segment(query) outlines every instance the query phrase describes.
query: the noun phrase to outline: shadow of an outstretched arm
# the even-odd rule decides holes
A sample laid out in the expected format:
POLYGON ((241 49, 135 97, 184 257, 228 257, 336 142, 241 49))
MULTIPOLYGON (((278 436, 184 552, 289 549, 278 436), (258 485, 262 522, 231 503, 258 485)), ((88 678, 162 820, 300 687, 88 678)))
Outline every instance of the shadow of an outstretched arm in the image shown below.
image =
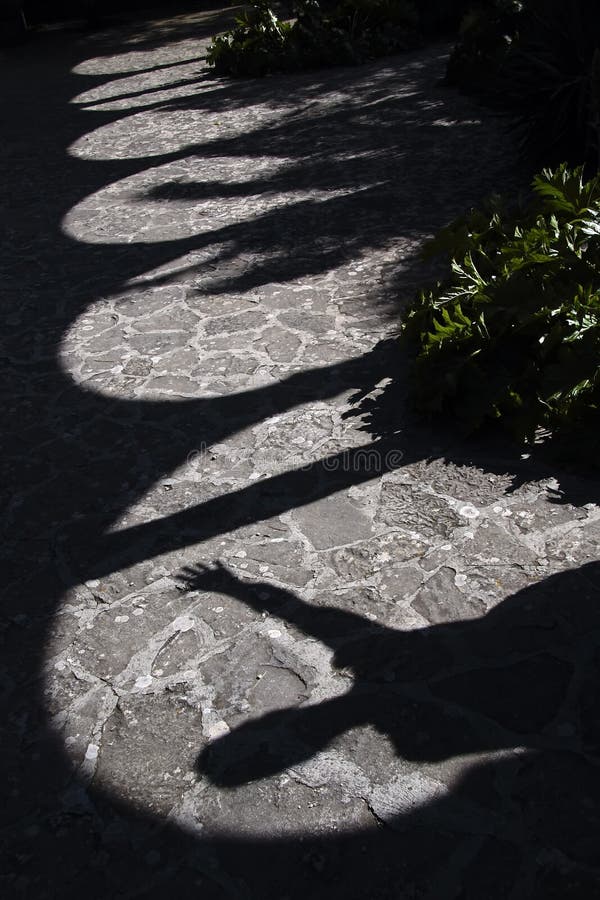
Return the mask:
POLYGON ((211 566, 201 564, 184 568, 180 579, 189 591, 212 591, 225 594, 242 602, 247 606, 257 611, 270 613, 299 628, 304 634, 316 638, 333 649, 365 632, 372 635, 382 629, 363 616, 330 606, 319 606, 307 603, 292 592, 267 582, 249 582, 240 578, 219 560, 211 566))
POLYGON ((247 722, 205 748, 197 759, 197 770, 219 786, 230 787, 265 778, 305 762, 349 729, 368 724, 387 736, 399 757, 409 760, 433 762, 470 753, 504 750, 520 745, 538 749, 545 742, 540 736, 562 705, 573 671, 573 664, 564 655, 574 636, 598 630, 597 563, 555 576, 508 597, 500 607, 478 619, 408 631, 384 628, 350 612, 305 603, 290 592, 265 582, 247 583, 220 563, 186 570, 182 578, 190 589, 223 592, 260 612, 267 611, 335 649, 334 666, 347 669, 354 679, 349 692, 317 704, 279 710, 247 722), (465 671, 462 658, 468 646, 472 666, 465 671))
POLYGON ((199 755, 196 762, 196 770, 220 787, 234 787, 274 775, 305 762, 324 749, 338 736, 350 728, 362 723, 361 708, 364 717, 368 718, 366 703, 358 705, 352 692, 339 697, 303 708, 277 710, 257 719, 246 722, 230 733, 212 742, 199 755))
MULTIPOLYGON (((219 786, 231 787, 270 776, 307 760, 326 747, 336 736, 370 719, 370 698, 351 692, 321 703, 300 708, 279 710, 243 724, 231 733, 215 741, 202 751, 197 760, 197 770, 219 786)), ((333 648, 352 646, 387 629, 376 626, 367 618, 335 608, 314 606, 301 600, 294 593, 265 582, 248 582, 239 578, 218 560, 213 566, 201 565, 184 569, 181 579, 189 590, 212 591, 226 594, 261 612, 269 612, 333 648)), ((349 661, 353 654, 346 653, 349 661)))

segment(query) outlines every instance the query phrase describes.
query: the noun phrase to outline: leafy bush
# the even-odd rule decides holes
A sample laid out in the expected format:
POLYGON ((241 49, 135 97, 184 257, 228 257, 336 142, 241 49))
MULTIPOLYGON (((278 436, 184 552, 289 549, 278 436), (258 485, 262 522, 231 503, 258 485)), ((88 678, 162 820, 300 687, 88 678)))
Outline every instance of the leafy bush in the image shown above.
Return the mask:
POLYGON ((500 87, 506 103, 516 113, 524 149, 539 162, 552 165, 565 158, 575 165, 586 161, 598 168, 599 159, 600 91, 600 4, 589 0, 576 0, 567 4, 562 0, 530 0, 520 22, 518 38, 514 43, 502 69, 500 87))
POLYGON ((251 12, 245 12, 235 19, 234 28, 224 34, 214 37, 207 53, 207 62, 218 74, 225 73, 237 76, 242 75, 257 76, 282 67, 286 58, 286 51, 289 47, 292 24, 278 19, 267 3, 257 0, 256 4, 251 12))
POLYGON ((564 158, 574 165, 589 162, 597 168, 600 161, 600 4, 591 0, 507 0, 494 0, 484 8, 480 5, 464 18, 458 42, 451 55, 447 69, 447 82, 479 94, 513 114, 520 136, 522 150, 538 164, 554 165, 564 158))
POLYGON ((294 22, 278 19, 266 0, 257 0, 252 10, 237 18, 233 30, 214 38, 208 50, 207 62, 219 74, 258 76, 271 72, 327 65, 353 64, 410 47, 417 43, 417 16, 414 6, 406 0, 340 0, 325 12, 316 0, 301 0, 294 22))
POLYGON ((449 84, 459 86, 472 92, 487 95, 490 100, 494 91, 501 94, 497 82, 500 71, 517 35, 524 4, 518 0, 494 0, 486 5, 479 3, 472 6, 465 15, 460 25, 459 38, 448 61, 446 73, 446 79, 449 84))
MULTIPOLYGON (((482 15, 491 8, 520 5, 514 0, 385 0, 312 0, 298 0, 295 12, 295 22, 278 19, 268 0, 256 0, 252 10, 235 19, 234 27, 228 32, 215 38, 208 51, 208 62, 217 73, 237 75, 261 75, 269 72, 327 65, 353 64, 415 46, 424 34, 448 33, 457 29, 464 16, 476 1, 482 15)), ((470 37, 468 54, 472 52, 473 41, 470 37)), ((497 24, 490 26, 494 34, 497 24)))
POLYGON ((421 293, 409 310, 401 332, 401 340, 415 355, 411 388, 414 405, 431 414, 447 413, 472 432, 487 422, 497 420, 519 438, 531 442, 540 428, 549 430, 568 447, 569 454, 599 461, 600 441, 600 176, 584 183, 581 169, 570 170, 564 164, 554 171, 545 170, 533 179, 533 197, 513 211, 497 196, 440 232, 426 252, 451 256, 451 276, 432 290, 421 293))
POLYGON ((419 25, 423 32, 445 33, 456 32, 465 16, 476 6, 484 10, 493 5, 494 0, 417 0, 417 9, 419 25))

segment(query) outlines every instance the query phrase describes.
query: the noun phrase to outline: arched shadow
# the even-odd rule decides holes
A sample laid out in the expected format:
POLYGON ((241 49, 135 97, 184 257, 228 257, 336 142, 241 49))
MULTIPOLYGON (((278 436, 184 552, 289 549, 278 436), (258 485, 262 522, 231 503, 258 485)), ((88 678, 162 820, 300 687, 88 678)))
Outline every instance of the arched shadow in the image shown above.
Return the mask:
MULTIPOLYGON (((2 119, 11 126, 3 157, 10 175, 0 185, 5 246, 2 264, 4 403, 2 470, 5 504, 3 553, 6 628, 3 651, 3 769, 7 796, 3 811, 6 852, 6 896, 162 896, 167 889, 180 895, 277 897, 342 893, 347 897, 397 895, 395 882, 412 856, 426 868, 427 845, 419 812, 408 823, 405 851, 399 859, 395 835, 376 831, 343 838, 265 841, 228 837, 203 841, 109 793, 80 783, 48 718, 42 673, 47 638, 66 588, 277 513, 387 471, 397 435, 378 445, 379 467, 340 469, 321 459, 310 471, 291 470, 254 486, 234 484, 229 495, 213 497, 201 483, 191 509, 162 509, 162 518, 114 527, 151 486, 185 462, 189 453, 300 404, 374 386, 388 370, 390 355, 375 349, 336 365, 308 366, 266 385, 186 400, 112 396, 65 371, 65 335, 92 304, 117 295, 141 277, 145 286, 202 276, 199 293, 245 292, 275 279, 287 284, 307 274, 333 272, 343 261, 403 239, 411 246, 486 189, 496 173, 478 171, 472 162, 489 139, 461 107, 457 122, 444 117, 447 103, 436 83, 442 51, 379 66, 241 86, 213 83, 199 94, 162 101, 152 94, 149 108, 188 117, 234 111, 241 119, 240 131, 193 141, 175 129, 173 143, 159 152, 135 140, 131 109, 80 109, 70 101, 120 71, 114 57, 114 37, 51 35, 3 57, 2 119), (291 194, 319 185, 326 195, 322 203, 303 198, 186 237, 131 241, 130 223, 94 233, 82 202, 101 194, 104 212, 105 189, 141 175, 149 202, 162 196, 148 172, 194 155, 210 165, 216 159, 285 158, 291 194), (243 121, 244 104, 258 94, 273 117, 268 124, 243 121), (104 154, 95 153, 112 126, 117 139, 104 154), (216 244, 209 265, 225 267, 213 277, 202 253, 216 244), (155 276, 148 275, 183 258, 182 268, 155 276), (66 233, 65 221, 83 226, 80 234, 66 233), (407 82, 417 83, 411 99, 405 98, 407 82), (290 93, 301 112, 290 112, 290 93), (99 60, 82 68, 82 56, 99 60)), ((165 36, 132 31, 125 42, 132 55, 163 44, 165 36)), ((177 50, 152 62, 128 58, 128 67, 158 74, 177 60, 177 50)), ((401 447, 406 459, 428 456, 428 438, 424 434, 401 447)), ((191 201, 201 193, 221 201, 224 189, 217 178, 209 190, 190 181, 191 201)), ((276 193, 284 189, 287 176, 276 173, 271 186, 276 193)), ((140 100, 130 83, 118 98, 140 100)), ((268 179, 258 179, 259 194, 269 194, 268 179)), ((453 846, 454 838, 441 835, 440 846, 453 846)), ((119 324, 106 323, 107 342, 119 324)))

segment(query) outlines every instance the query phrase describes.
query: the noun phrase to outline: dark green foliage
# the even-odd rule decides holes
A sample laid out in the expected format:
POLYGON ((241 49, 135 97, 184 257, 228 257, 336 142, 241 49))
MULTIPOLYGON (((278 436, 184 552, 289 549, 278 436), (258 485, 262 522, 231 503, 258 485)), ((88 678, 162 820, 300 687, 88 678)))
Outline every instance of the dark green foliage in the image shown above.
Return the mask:
POLYGON ((407 0, 341 0, 325 12, 316 0, 303 0, 298 6, 294 22, 278 19, 266 0, 258 0, 251 11, 236 19, 234 29, 213 39, 207 54, 207 63, 220 74, 259 76, 275 71, 287 71, 315 66, 353 64, 414 46, 417 42, 417 16, 414 6, 407 0))
MULTIPOLYGON (((416 0, 415 4, 420 28, 424 33, 456 33, 464 17, 472 8, 476 0, 416 0)), ((486 8, 492 5, 492 0, 479 0, 478 6, 486 8)))
POLYGON ((581 169, 570 170, 564 164, 554 171, 545 170, 533 180, 533 198, 512 212, 498 196, 444 230, 430 244, 428 253, 450 255, 452 275, 432 290, 421 293, 408 312, 400 339, 415 355, 411 393, 416 407, 432 414, 449 414, 467 431, 474 431, 487 421, 498 420, 518 437, 531 442, 540 428, 549 429, 557 439, 565 441, 571 456, 583 456, 598 462, 600 446, 600 176, 584 184, 581 169))
POLYGON ((460 37, 448 63, 447 81, 471 92, 481 94, 514 116, 525 155, 536 163, 554 165, 564 158, 574 165, 588 163, 597 168, 599 160, 600 78, 600 4, 595 0, 523 0, 495 0, 490 4, 476 7, 463 21, 460 37))
POLYGON ((447 65, 446 79, 448 83, 490 97, 494 92, 501 96, 502 91, 498 84, 498 76, 517 35, 524 4, 518 0, 494 0, 485 4, 475 2, 469 9, 461 22, 458 41, 453 50, 447 65))
POLYGON ((322 65, 356 63, 406 49, 416 44, 416 15, 413 5, 405 0, 340 0, 326 17, 315 0, 302 0, 293 32, 292 44, 296 46, 296 60, 299 67, 322 65))
MULTIPOLYGON (((320 66, 358 63, 418 45, 423 35, 455 32, 474 0, 349 0, 298 0, 293 20, 288 21, 278 18, 267 0, 256 0, 252 10, 236 19, 234 27, 228 32, 215 38, 208 51, 208 62, 218 73, 255 76, 273 72, 320 66)), ((510 5, 513 0, 478 0, 483 9, 493 8, 504 3, 510 5)))
POLYGON ((507 58, 501 73, 501 90, 510 108, 517 113, 524 148, 538 160, 551 165, 567 158, 573 165, 586 161, 598 168, 599 156, 598 130, 600 110, 600 4, 595 0, 577 0, 567 3, 562 0, 531 0, 519 26, 518 38, 507 58))
POLYGON ((291 24, 278 18, 267 3, 258 0, 251 12, 246 12, 236 18, 234 27, 227 33, 214 37, 207 53, 207 62, 218 74, 227 73, 235 76, 242 75, 257 76, 283 67, 290 41, 291 24))

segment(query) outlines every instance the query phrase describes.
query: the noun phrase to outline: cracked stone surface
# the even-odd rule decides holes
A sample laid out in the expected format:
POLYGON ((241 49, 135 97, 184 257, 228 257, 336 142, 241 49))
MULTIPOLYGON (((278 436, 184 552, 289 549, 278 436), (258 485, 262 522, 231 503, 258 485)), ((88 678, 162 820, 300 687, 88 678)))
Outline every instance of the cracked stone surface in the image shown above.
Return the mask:
POLYGON ((599 485, 523 458, 502 444, 465 446, 416 422, 403 406, 404 381, 392 341, 402 308, 430 271, 417 259, 422 240, 492 188, 517 189, 520 179, 508 165, 513 149, 502 122, 440 84, 448 47, 437 45, 361 67, 237 82, 207 77, 202 56, 223 14, 208 12, 130 23, 96 34, 53 33, 1 57, 9 135, 0 149, 4 167, 2 280, 5 435, 3 451, 5 608, 1 680, 6 734, 3 895, 19 897, 197 896, 273 900, 315 897, 468 900, 599 896, 600 763, 597 690, 600 667, 599 485), (388 380, 398 396, 391 433, 378 432, 369 413, 388 380))

